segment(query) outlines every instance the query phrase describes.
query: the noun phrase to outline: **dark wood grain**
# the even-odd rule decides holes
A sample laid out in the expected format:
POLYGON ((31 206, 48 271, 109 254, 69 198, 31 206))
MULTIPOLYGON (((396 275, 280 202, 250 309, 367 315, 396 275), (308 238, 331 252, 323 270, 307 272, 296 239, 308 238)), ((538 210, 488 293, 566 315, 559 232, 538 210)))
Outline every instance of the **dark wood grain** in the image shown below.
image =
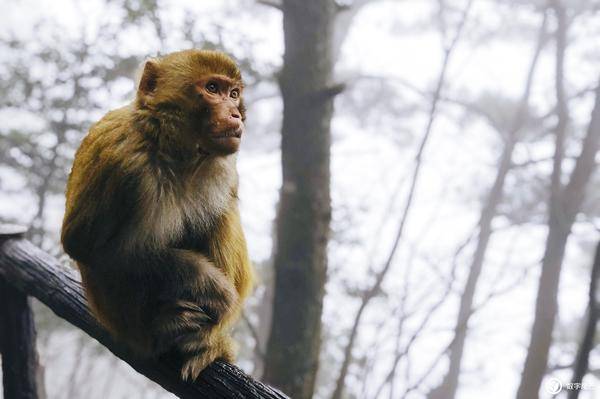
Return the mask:
POLYGON ((136 370, 181 398, 205 398, 209 399, 226 398, 252 398, 281 399, 289 397, 279 391, 251 378, 234 365, 217 361, 204 370, 195 382, 185 382, 180 379, 177 364, 167 359, 156 360, 140 358, 132 353, 126 346, 113 340, 106 330, 98 323, 90 312, 81 286, 78 274, 73 270, 60 265, 57 260, 28 241, 17 236, 5 237, 0 236, 0 277, 24 294, 33 296, 45 304, 56 314, 87 333, 136 370))
POLYGON ((0 324, 2 330, 0 334, 0 351, 2 355, 3 388, 5 398, 18 399, 38 399, 37 371, 38 359, 35 347, 36 335, 33 317, 27 296, 4 281, 0 278, 0 324))

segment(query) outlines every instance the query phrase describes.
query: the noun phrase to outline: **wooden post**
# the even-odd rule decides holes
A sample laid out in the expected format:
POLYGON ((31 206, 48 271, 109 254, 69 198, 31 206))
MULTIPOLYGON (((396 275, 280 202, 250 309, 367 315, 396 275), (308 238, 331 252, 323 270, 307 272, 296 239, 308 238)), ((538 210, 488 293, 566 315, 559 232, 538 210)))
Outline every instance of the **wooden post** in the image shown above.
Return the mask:
MULTIPOLYGON (((38 365, 38 359, 36 349, 36 334, 33 316, 27 296, 11 286, 5 281, 0 278, 0 349, 2 356, 2 363, 4 398, 17 399, 38 399, 37 369, 38 365)), ((0 240, 10 237, 16 237, 21 235, 27 230, 19 226, 5 226, 0 226, 0 240)))

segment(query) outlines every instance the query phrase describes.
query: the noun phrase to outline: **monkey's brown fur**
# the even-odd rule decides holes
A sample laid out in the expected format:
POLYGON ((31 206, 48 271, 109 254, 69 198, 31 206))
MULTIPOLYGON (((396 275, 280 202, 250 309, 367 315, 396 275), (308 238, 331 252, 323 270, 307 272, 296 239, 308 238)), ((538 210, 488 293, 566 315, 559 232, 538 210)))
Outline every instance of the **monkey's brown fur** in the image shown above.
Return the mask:
POLYGON ((218 357, 231 362, 234 355, 229 330, 252 286, 252 271, 240 222, 237 200, 238 186, 235 155, 245 116, 241 95, 241 75, 233 61, 221 53, 189 49, 147 62, 140 83, 136 100, 130 105, 110 112, 92 127, 77 152, 67 186, 66 209, 62 231, 62 242, 65 250, 78 264, 91 309, 104 326, 142 355, 154 356, 173 351, 182 357, 182 378, 196 378, 203 368, 218 357), (208 92, 204 85, 213 78, 220 93, 208 92))

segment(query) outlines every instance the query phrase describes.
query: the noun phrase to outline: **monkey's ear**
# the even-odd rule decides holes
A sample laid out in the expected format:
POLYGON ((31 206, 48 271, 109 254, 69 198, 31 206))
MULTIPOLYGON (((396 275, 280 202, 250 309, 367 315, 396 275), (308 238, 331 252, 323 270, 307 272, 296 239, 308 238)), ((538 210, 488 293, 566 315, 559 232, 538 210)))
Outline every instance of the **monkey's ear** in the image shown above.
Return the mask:
POLYGON ((158 64, 154 61, 150 60, 145 63, 143 71, 140 79, 138 88, 138 92, 145 95, 152 94, 155 90, 157 85, 158 75, 158 64))

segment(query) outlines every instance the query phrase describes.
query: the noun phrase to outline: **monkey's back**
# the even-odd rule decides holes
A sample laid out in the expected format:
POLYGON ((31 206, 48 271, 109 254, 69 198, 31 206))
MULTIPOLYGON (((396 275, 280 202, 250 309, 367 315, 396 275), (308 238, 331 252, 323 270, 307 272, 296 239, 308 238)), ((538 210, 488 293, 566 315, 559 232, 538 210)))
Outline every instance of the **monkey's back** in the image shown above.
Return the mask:
POLYGON ((131 107, 127 106, 107 113, 103 118, 92 126, 76 152, 72 170, 67 181, 66 196, 66 207, 62 230, 62 242, 66 252, 77 261, 85 261, 92 252, 100 247, 114 234, 118 224, 116 219, 128 212, 127 190, 135 187, 127 187, 128 175, 134 174, 136 142, 139 142, 139 133, 133 128, 131 107), (77 240, 65 240, 71 229, 77 229, 77 240))

